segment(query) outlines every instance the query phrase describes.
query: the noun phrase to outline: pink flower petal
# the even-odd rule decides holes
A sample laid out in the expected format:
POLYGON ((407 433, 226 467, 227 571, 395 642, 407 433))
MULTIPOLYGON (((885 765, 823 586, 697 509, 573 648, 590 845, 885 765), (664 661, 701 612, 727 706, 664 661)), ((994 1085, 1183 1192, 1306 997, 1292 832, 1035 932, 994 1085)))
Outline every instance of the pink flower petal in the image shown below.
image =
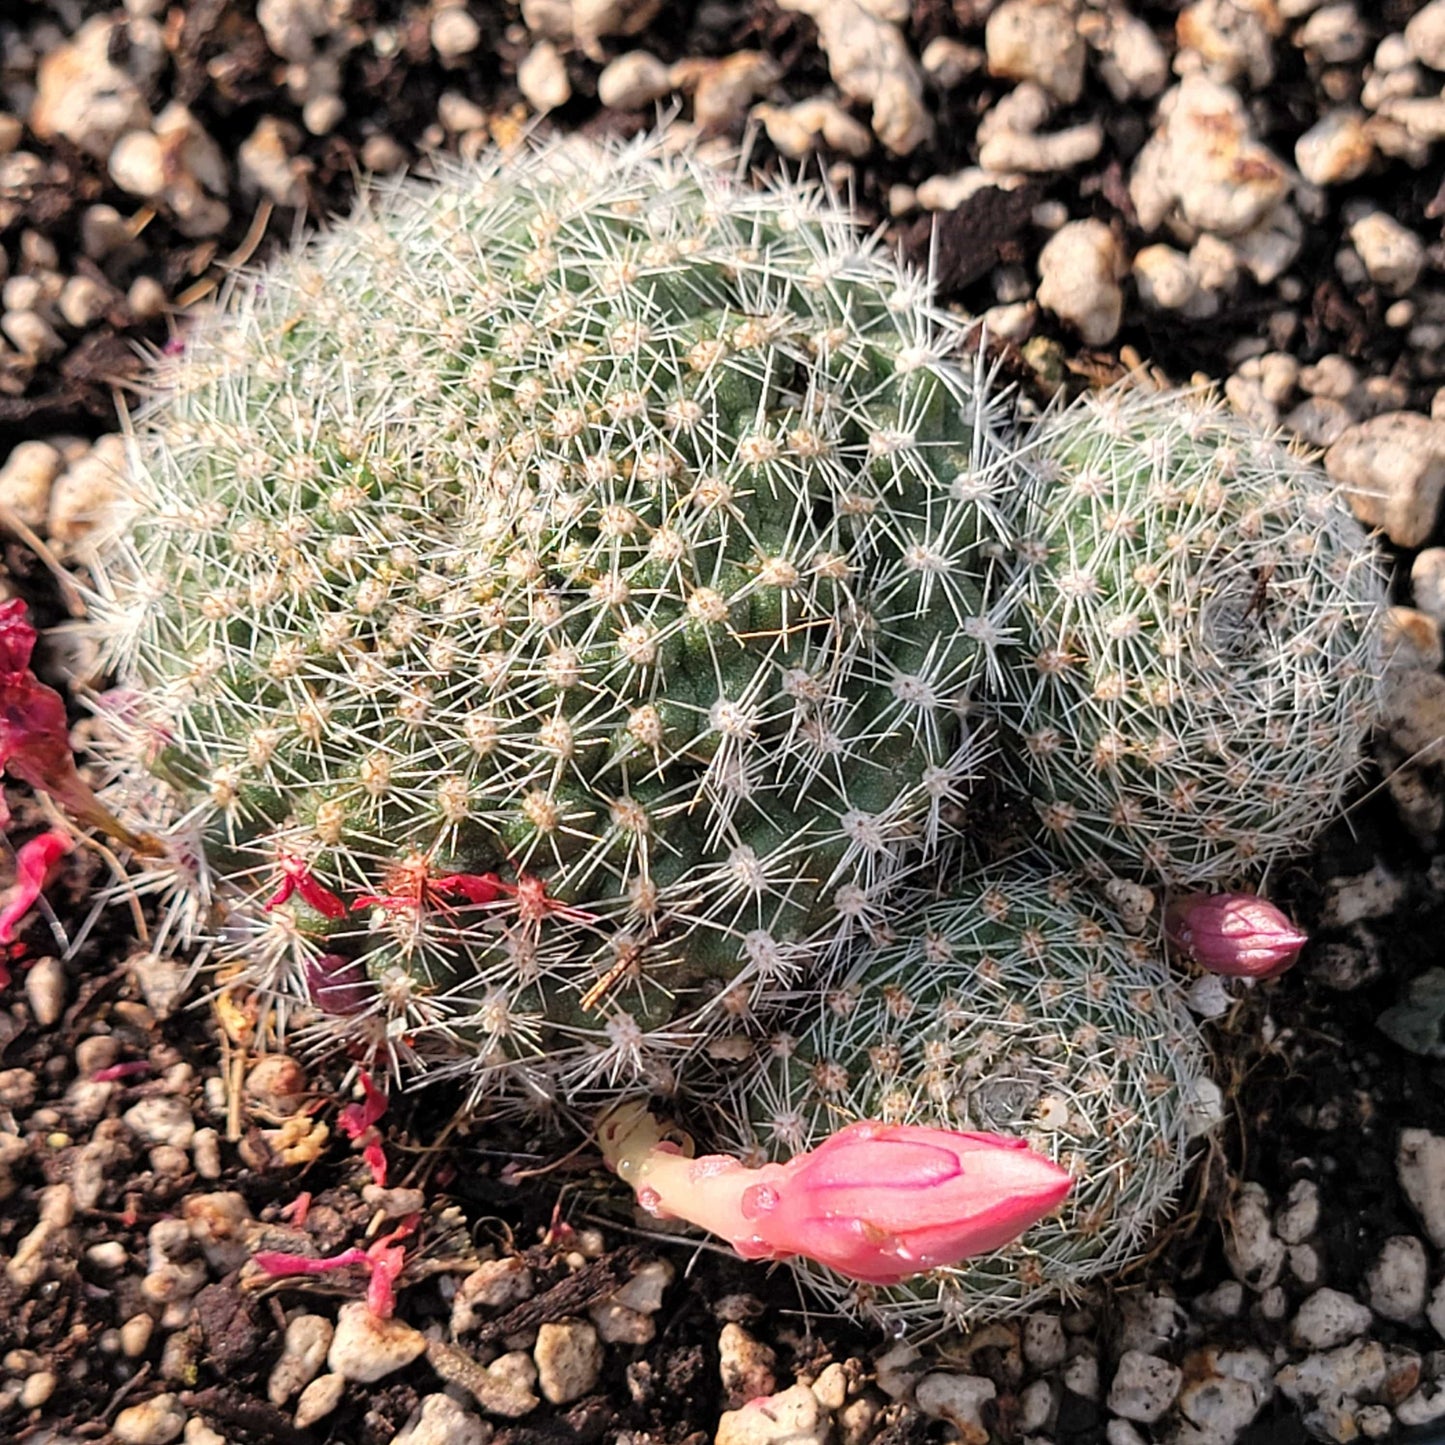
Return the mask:
POLYGON ((69 836, 58 830, 50 830, 28 841, 19 848, 16 857, 16 880, 8 900, 0 911, 0 944, 9 944, 14 937, 16 925, 23 919, 40 896, 59 862, 74 846, 69 836))
POLYGON ((369 1266, 371 1262, 366 1252, 358 1248, 352 1248, 325 1259, 284 1252, 266 1251, 258 1252, 252 1256, 253 1262, 267 1275, 308 1275, 321 1274, 356 1265, 369 1266))

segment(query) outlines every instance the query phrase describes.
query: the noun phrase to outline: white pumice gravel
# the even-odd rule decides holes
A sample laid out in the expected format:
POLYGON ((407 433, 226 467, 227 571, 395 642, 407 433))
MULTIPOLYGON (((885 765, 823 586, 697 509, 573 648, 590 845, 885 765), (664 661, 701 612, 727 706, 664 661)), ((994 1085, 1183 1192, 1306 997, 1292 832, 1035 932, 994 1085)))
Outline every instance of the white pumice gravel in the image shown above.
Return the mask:
POLYGON ((537 1386, 544 1398, 553 1405, 569 1404, 594 1390, 600 1376, 605 1353, 596 1329, 591 1323, 578 1319, 566 1319, 539 1325, 533 1356, 537 1369, 537 1386))
POLYGON ((424 1397, 400 1430, 391 1438, 390 1445, 487 1445, 491 1431, 487 1424, 448 1395, 436 1393, 424 1397))
POLYGON ((1331 1288, 1322 1288, 1307 1297, 1300 1306, 1290 1325, 1290 1340, 1297 1346, 1311 1350, 1330 1349, 1362 1334, 1370 1327, 1373 1317, 1370 1308, 1347 1294, 1331 1288))
POLYGON ((382 1319, 368 1308, 364 1301, 349 1301, 341 1306, 326 1359, 329 1370, 349 1381, 368 1383, 381 1379, 408 1364, 422 1354, 426 1347, 426 1337, 401 1319, 382 1319))
POLYGON ((1182 1371, 1164 1358, 1137 1350, 1126 1350, 1120 1357, 1112 1379, 1106 1401, 1107 1408, 1115 1415, 1140 1423, 1151 1424, 1161 1418, 1173 1404, 1183 1380, 1182 1371))

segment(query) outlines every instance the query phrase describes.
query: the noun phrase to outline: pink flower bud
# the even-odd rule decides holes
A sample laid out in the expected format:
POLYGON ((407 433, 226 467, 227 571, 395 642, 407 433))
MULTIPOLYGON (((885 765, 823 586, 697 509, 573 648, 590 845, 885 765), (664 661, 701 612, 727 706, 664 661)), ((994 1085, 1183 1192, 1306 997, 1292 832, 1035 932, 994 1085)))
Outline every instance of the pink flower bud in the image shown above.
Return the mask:
POLYGON ((859 1280, 886 1285, 925 1270, 1001 1248, 1060 1203, 1071 1187, 1071 1176, 1019 1140, 988 1134, 862 1121, 842 1129, 817 1148, 783 1164, 778 1184, 757 1184, 744 1193, 740 1206, 772 1259, 799 1253, 859 1280))
POLYGON ((1241 893, 1185 895, 1171 902, 1164 916, 1165 937, 1181 953, 1210 972, 1226 976, 1265 979, 1276 977, 1293 965, 1308 938, 1276 906, 1253 894, 1241 893))
POLYGON ((660 1217, 681 1217, 723 1236, 747 1259, 783 1259, 799 1254, 866 1283, 894 1284, 910 1275, 1002 1247, 1062 1201, 1073 1183, 1067 1173, 1017 1140, 986 1134, 864 1121, 847 1126, 814 1150, 786 1162, 753 1169, 727 1154, 688 1159, 639 1106, 624 1104, 601 1121, 599 1136, 606 1161, 633 1187, 643 1208, 660 1217))

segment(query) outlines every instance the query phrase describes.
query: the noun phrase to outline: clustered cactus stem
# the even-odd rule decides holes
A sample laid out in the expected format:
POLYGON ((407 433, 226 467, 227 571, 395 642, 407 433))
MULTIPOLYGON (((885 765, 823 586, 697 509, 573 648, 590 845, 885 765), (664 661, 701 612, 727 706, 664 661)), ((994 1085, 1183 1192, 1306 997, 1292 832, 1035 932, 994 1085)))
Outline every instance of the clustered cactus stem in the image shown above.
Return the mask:
POLYGON ((154 370, 154 395, 130 424, 128 491, 96 550, 91 626, 118 678, 93 727, 102 803, 139 853, 152 833, 165 845, 132 886, 161 900, 154 947, 195 950, 259 991, 277 1028, 298 1010, 316 1046, 343 1045, 372 1069, 442 1077, 543 1109, 688 1089, 707 1101, 746 1167, 773 1168, 847 1127, 1019 1133, 1076 1181, 1067 1201, 1011 1247, 904 1284, 836 1287, 821 1266, 798 1266, 843 1306, 936 1319, 1010 1308, 1130 1259, 1176 1191, 1209 1084, 1178 984, 1147 943, 1128 940, 1045 865, 957 879, 975 832, 970 788, 986 766, 1035 805, 1040 847, 1092 881, 1203 892, 1262 879, 1271 861, 1306 846, 1342 800, 1378 689, 1383 583, 1367 542, 1318 468, 1194 395, 1113 390, 1021 423, 967 332, 828 190, 786 178, 754 187, 659 136, 623 143, 544 142, 369 190, 353 215, 236 286, 154 370))

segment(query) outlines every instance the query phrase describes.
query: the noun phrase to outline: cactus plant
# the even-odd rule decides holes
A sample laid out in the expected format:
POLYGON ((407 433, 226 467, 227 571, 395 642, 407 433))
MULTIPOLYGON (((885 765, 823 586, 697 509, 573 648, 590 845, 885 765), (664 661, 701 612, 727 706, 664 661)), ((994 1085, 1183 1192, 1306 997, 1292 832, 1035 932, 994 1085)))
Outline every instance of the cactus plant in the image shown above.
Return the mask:
POLYGON ((1029 487, 1017 520, 1022 596, 1016 619, 1019 646, 1004 668, 1004 714, 1019 745, 1009 750, 1016 781, 1037 800, 1045 841, 1066 862, 1174 884, 1216 885, 1260 874, 1274 858, 1303 850, 1338 811, 1360 763, 1362 740, 1377 711, 1385 596, 1381 569, 1369 541, 1322 470, 1300 454, 1226 413, 1217 396, 1127 388, 1089 396, 1042 418, 1032 437, 1029 487))
POLYGON ((760 190, 654 139, 599 149, 558 142, 375 190, 347 221, 246 281, 157 370, 155 396, 134 422, 127 504, 99 549, 94 627, 116 669, 124 705, 109 711, 109 802, 167 835, 170 855, 148 885, 168 894, 165 939, 205 939, 272 997, 304 994, 308 969, 347 979, 331 1026, 356 1044, 552 1095, 640 1081, 664 1089, 697 1041, 820 969, 887 914, 889 890, 933 855, 955 820, 978 754, 964 711, 1002 630, 987 587, 1004 520, 995 498, 1011 465, 985 376, 951 363, 963 326, 930 306, 926 282, 856 235, 849 212, 829 194, 788 180, 760 190))
POLYGON ((1008 1314, 1136 1259, 1177 1194, 1188 1162, 1190 1140, 1209 1126, 1217 1092, 1209 1080, 1204 1046, 1174 978, 1143 942, 1125 937, 1074 878, 1018 861, 982 872, 899 918, 894 941, 864 950, 827 995, 803 1010, 796 1033, 778 1034, 720 1088, 719 1115, 728 1150, 754 1163, 788 1158, 857 1119, 1018 1135, 1073 1176, 1074 1187, 1059 1209, 1000 1250, 888 1286, 862 1285, 802 1258, 791 1263, 809 1289, 839 1309, 918 1332, 1008 1314))

